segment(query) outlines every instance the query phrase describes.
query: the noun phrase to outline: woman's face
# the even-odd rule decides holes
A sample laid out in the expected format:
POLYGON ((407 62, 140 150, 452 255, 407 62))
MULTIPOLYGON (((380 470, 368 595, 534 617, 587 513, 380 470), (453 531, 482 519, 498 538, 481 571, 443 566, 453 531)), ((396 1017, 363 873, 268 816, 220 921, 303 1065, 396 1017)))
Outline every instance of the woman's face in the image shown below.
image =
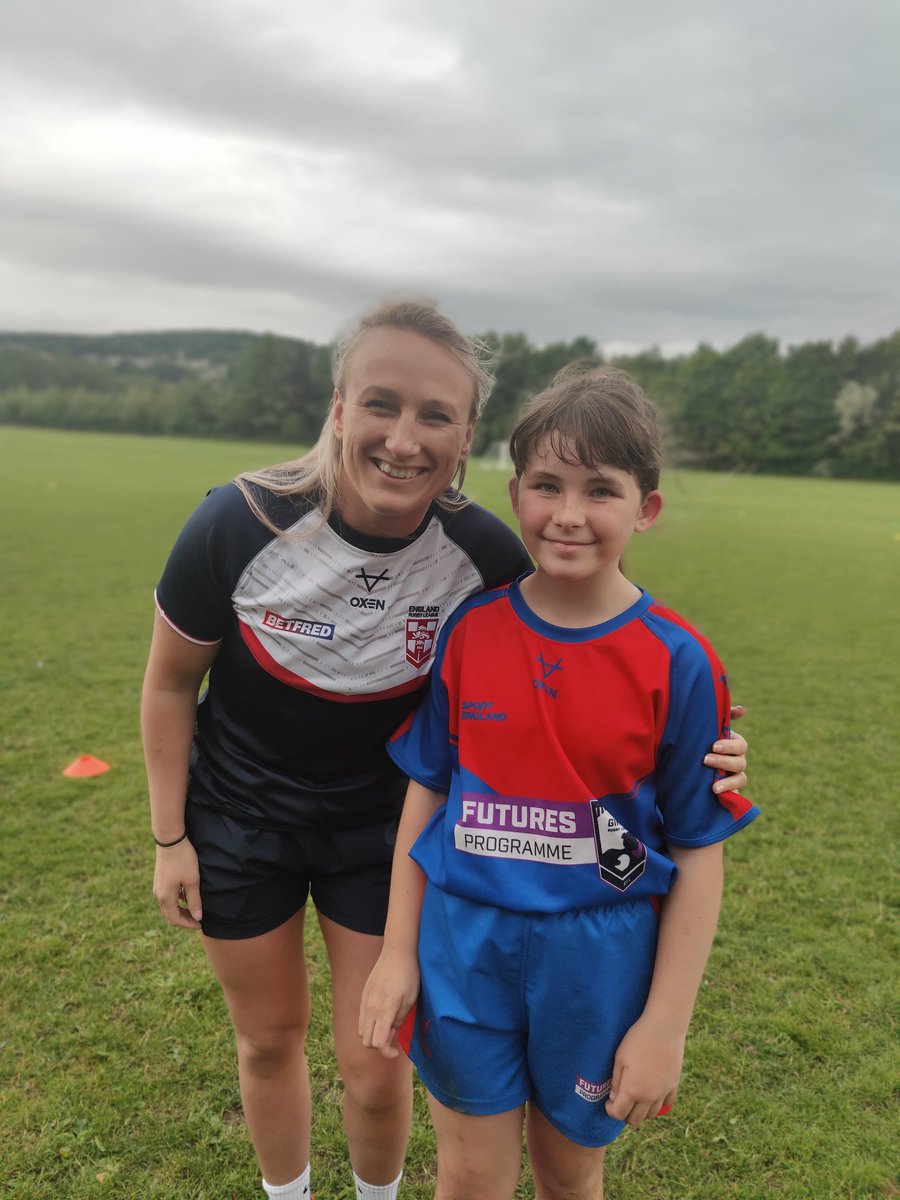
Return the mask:
POLYGON ((432 501, 448 486, 470 448, 474 424, 472 378, 450 350, 417 333, 385 327, 368 331, 345 363, 342 392, 334 392, 333 415, 335 432, 341 444, 340 516, 352 527, 371 536, 401 537, 412 533, 420 525, 432 501))

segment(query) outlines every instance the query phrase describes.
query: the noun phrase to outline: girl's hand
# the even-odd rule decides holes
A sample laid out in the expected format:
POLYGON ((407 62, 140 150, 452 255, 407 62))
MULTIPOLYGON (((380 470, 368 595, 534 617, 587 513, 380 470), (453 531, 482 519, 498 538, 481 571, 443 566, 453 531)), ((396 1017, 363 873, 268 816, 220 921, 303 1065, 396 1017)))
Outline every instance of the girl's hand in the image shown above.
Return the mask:
MULTIPOLYGON (((732 737, 716 742, 712 748, 712 752, 704 756, 704 764, 730 774, 714 782, 713 789, 716 794, 727 791, 738 791, 747 784, 746 757, 748 746, 746 739, 739 734, 732 732, 732 737)), ((745 714, 744 706, 734 705, 731 709, 731 721, 738 720, 745 714)))
POLYGON ((684 1036, 656 1026, 647 1018, 642 1016, 629 1030, 618 1047, 614 1062, 610 1094, 605 1106, 608 1115, 636 1127, 674 1102, 682 1067, 685 1040, 684 1036))
POLYGON ((400 1052, 397 1042, 397 1032, 418 997, 420 977, 416 955, 383 950, 363 990, 360 1009, 359 1030, 364 1046, 376 1049, 387 1059, 396 1058, 400 1052))
POLYGON ((163 848, 157 847, 153 886, 153 893, 165 918, 171 925, 194 930, 201 929, 202 909, 199 884, 200 880, 198 859, 191 842, 186 838, 175 846, 163 848))

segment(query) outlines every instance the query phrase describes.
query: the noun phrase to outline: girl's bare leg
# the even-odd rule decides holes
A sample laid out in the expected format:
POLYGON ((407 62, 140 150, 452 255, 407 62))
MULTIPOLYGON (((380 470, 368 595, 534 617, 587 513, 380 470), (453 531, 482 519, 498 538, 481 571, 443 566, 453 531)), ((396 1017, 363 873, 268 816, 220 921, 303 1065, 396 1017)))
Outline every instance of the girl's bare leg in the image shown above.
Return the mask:
POLYGON ((429 1107, 437 1138, 438 1173, 435 1200, 511 1200, 515 1192, 521 1167, 523 1107, 488 1116, 465 1115, 445 1107, 429 1095, 429 1107))
POLYGON ((529 1160, 535 1181, 536 1200, 603 1200, 603 1169, 606 1147, 595 1148, 585 1147, 573 1142, 555 1129, 539 1111, 529 1104, 526 1125, 529 1160))

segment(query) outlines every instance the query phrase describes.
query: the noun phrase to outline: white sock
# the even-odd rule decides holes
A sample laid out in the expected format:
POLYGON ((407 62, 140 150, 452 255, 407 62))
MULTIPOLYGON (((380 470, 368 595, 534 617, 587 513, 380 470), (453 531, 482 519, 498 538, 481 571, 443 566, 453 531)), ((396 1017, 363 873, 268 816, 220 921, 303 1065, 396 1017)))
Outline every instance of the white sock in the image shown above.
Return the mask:
POLYGON ((402 1178, 402 1170, 400 1175, 391 1183, 381 1186, 372 1185, 364 1182, 354 1172, 353 1174, 358 1200, 397 1200, 399 1185, 402 1178))
POLYGON ((310 1192, 310 1165, 308 1164, 304 1172, 294 1181, 281 1185, 271 1185, 263 1179, 262 1184, 264 1190, 269 1197, 277 1197, 281 1200, 309 1200, 310 1192))

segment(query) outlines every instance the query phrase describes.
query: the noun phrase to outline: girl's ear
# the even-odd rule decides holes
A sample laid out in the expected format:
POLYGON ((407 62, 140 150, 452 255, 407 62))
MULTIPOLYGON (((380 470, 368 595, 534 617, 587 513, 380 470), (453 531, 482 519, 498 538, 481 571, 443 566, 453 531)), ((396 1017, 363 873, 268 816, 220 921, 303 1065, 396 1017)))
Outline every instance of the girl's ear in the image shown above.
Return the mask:
POLYGON ((343 431, 343 402, 337 389, 333 391, 332 404, 332 423, 336 436, 340 437, 343 431))
POLYGON ((655 490, 648 493, 643 501, 634 527, 636 532, 642 532, 649 528, 658 518, 663 506, 663 498, 661 492, 655 490))

